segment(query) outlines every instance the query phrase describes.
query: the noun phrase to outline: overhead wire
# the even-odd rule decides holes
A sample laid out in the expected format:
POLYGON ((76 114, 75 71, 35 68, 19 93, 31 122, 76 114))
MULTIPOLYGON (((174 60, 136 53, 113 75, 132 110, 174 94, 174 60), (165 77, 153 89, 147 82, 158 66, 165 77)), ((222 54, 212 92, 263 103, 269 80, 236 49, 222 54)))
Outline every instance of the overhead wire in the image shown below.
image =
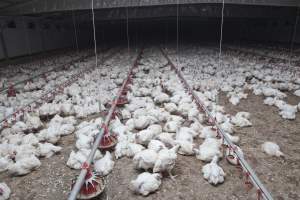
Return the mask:
POLYGON ((128 3, 126 6, 126 33, 127 41, 127 45, 128 55, 130 51, 130 45, 129 30, 129 23, 128 8, 128 3))
POLYGON ((91 6, 92 14, 93 30, 93 34, 94 46, 95 60, 95 64, 97 68, 98 65, 97 50, 97 46, 96 33, 95 20, 94 5, 94 0, 91 0, 92 4, 91 6))
MULTIPOLYGON (((218 62, 218 66, 219 70, 221 68, 222 56, 222 48, 223 36, 223 32, 224 16, 225 0, 222 0, 222 4, 221 17, 220 32, 219 48, 218 62)), ((219 96, 217 93, 216 98, 216 104, 220 103, 219 102, 219 96)), ((217 87, 217 84, 219 83, 215 83, 215 87, 217 87)))
POLYGON ((77 31, 76 18, 75 20, 74 7, 72 10, 72 17, 74 32, 76 45, 77 53, 78 55, 79 49, 78 40, 77 31))
POLYGON ((176 5, 176 56, 177 54, 176 59, 176 65, 179 66, 179 0, 177 0, 176 5))
POLYGON ((288 66, 291 67, 291 62, 293 50, 294 44, 296 37, 298 23, 299 19, 300 11, 300 6, 298 6, 297 9, 296 15, 295 22, 293 30, 292 38, 291 40, 290 49, 288 61, 289 62, 288 66))

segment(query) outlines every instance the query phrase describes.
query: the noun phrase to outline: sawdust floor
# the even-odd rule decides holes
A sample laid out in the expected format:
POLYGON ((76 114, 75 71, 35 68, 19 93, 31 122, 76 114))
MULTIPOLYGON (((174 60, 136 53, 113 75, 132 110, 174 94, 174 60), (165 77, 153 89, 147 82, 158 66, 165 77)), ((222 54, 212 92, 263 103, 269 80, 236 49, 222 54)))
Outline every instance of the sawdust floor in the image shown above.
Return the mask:
MULTIPOLYGON (((258 176, 272 195, 274 199, 300 199, 300 192, 299 188, 300 178, 300 112, 296 113, 296 120, 284 120, 278 113, 277 107, 265 105, 263 103, 264 98, 261 96, 249 95, 247 99, 241 101, 240 105, 234 106, 228 102, 228 100, 224 94, 220 98, 221 104, 225 106, 227 113, 232 114, 241 111, 246 111, 251 113, 250 120, 254 126, 246 128, 241 128, 237 129, 237 135, 241 137, 240 145, 244 152, 247 160, 256 172, 258 176), (276 143, 280 146, 282 151, 285 155, 285 158, 272 157, 262 152, 261 145, 266 141, 271 141, 276 143)), ((288 93, 287 102, 293 105, 297 105, 300 101, 300 97, 288 93)))
MULTIPOLYGON (((239 111, 249 111, 251 114, 251 120, 253 127, 237 129, 237 133, 241 138, 240 145, 246 154, 246 158, 257 173, 258 176, 269 190, 275 199, 300 199, 300 193, 299 187, 300 177, 300 114, 297 112, 297 118, 293 121, 283 120, 278 114, 277 108, 263 105, 263 98, 259 96, 250 95, 246 100, 242 100, 238 106, 234 106, 229 103, 225 95, 221 95, 220 99, 220 103, 226 106, 226 111, 232 115, 239 111), (279 144, 286 156, 285 159, 268 156, 261 151, 260 146, 263 142, 268 140, 273 141, 279 144)), ((176 177, 176 183, 167 177, 163 179, 161 187, 159 191, 146 197, 139 196, 132 193, 128 188, 130 181, 136 178, 140 172, 134 169, 131 159, 125 158, 116 161, 115 167, 112 173, 107 176, 107 187, 104 193, 96 199, 122 200, 139 199, 152 200, 156 199, 171 200, 185 200, 241 199, 245 200, 252 199, 256 199, 256 194, 254 189, 247 191, 239 172, 234 166, 228 164, 224 159, 219 163, 227 174, 225 182, 217 187, 212 186, 205 181, 201 173, 201 170, 204 163, 194 157, 184 156, 179 156, 173 172, 176 177)), ((59 154, 54 156, 49 159, 42 159, 42 166, 37 170, 25 176, 19 177, 11 177, 5 173, 0 174, 0 180, 5 182, 11 187, 12 191, 11 200, 42 200, 40 199, 59 200, 66 199, 70 190, 71 180, 79 171, 69 169, 66 165, 69 155, 74 146, 75 139, 73 135, 62 138, 60 145, 65 149, 59 154)), ((300 98, 293 96, 288 96, 289 103, 295 104, 300 101, 300 98)), ((200 139, 197 143, 201 143, 200 139)))

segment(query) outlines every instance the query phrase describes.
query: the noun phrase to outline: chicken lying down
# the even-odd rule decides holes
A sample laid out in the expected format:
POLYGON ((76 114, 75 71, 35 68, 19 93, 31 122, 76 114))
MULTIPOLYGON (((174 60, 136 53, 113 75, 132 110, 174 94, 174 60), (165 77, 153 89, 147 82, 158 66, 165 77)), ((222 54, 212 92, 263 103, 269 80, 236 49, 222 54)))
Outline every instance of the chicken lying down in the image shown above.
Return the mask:
POLYGON ((221 147, 222 143, 222 140, 220 140, 213 138, 206 138, 203 143, 199 146, 199 149, 194 149, 195 155, 196 153, 196 158, 206 162, 212 161, 211 160, 215 157, 213 156, 222 157, 221 147))
POLYGON ((148 144, 148 149, 151 149, 158 153, 159 151, 166 148, 165 144, 162 142, 158 140, 152 139, 154 140, 151 140, 148 144))
POLYGON ((16 175, 16 176, 23 175, 30 173, 31 171, 40 167, 41 163, 38 158, 34 155, 29 155, 31 156, 25 155, 24 156, 20 156, 16 157, 16 162, 8 167, 8 170, 9 174, 16 175))
POLYGON ((115 149, 115 155, 116 159, 118 159, 124 156, 126 156, 130 158, 135 156, 138 153, 145 149, 145 147, 139 144, 133 143, 130 142, 125 140, 125 141, 118 142, 115 149))
POLYGON ((250 113, 244 112, 238 112, 236 115, 231 118, 231 122, 235 125, 239 127, 245 127, 252 126, 252 123, 249 121, 250 113))
POLYGON ((56 153, 60 152, 62 149, 62 147, 53 145, 54 144, 48 143, 39 143, 38 145, 38 149, 40 156, 46 156, 44 157, 48 158, 55 154, 56 153))
POLYGON ((274 156, 281 157, 279 156, 284 156, 284 154, 280 151, 280 147, 275 143, 271 142, 266 142, 262 144, 262 150, 269 155, 274 156))
POLYGON ((137 170, 138 169, 143 169, 147 171, 148 170, 153 168, 157 159, 158 155, 157 152, 151 149, 146 149, 136 154, 133 159, 134 164, 137 170))
POLYGON ((113 169, 114 165, 114 161, 112 160, 112 156, 109 151, 106 151, 106 153, 104 157, 99 160, 95 161, 94 164, 95 171, 99 173, 101 176, 105 176, 109 174, 113 169))
POLYGON ((152 139, 156 136, 162 132, 162 129, 160 125, 154 124, 152 125, 151 125, 146 129, 141 131, 136 134, 136 142, 143 145, 148 145, 148 144, 151 140, 152 139))
MULTIPOLYGON (((86 161, 91 150, 89 149, 80 149, 79 151, 75 152, 76 151, 71 151, 69 158, 67 162, 67 166, 73 169, 81 169, 82 164, 86 161)), ((98 159, 102 158, 102 155, 100 151, 98 150, 97 150, 94 157, 95 160, 98 159)))
POLYGON ((218 157, 216 156, 214 156, 211 162, 203 166, 202 171, 204 177, 210 184, 215 185, 219 184, 224 182, 224 178, 226 174, 225 173, 221 167, 217 165, 218 159, 218 157))
POLYGON ((8 200, 10 196, 11 192, 10 188, 8 187, 6 183, 2 182, 1 184, 0 182, 0 200, 8 200))
POLYGON ((146 196, 149 194, 154 192, 159 189, 159 188, 161 184, 161 180, 162 176, 160 174, 156 173, 150 174, 152 173, 147 172, 143 172, 145 173, 139 174, 136 180, 131 181, 130 185, 130 189, 134 192, 141 195, 146 196))

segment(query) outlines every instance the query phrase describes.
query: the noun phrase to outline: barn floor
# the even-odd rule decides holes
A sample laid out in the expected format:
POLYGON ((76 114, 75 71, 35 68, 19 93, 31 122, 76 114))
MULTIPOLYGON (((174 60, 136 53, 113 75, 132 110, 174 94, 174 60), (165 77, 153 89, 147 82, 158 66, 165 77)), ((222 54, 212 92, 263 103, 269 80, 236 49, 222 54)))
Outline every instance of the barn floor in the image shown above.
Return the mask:
MULTIPOLYGON (((296 119, 291 121, 283 119, 278 115, 278 109, 275 107, 264 105, 262 96, 257 96, 249 92, 247 99, 241 100, 240 104, 235 106, 230 103, 224 93, 219 94, 219 103, 225 107, 226 113, 233 115, 240 111, 245 111, 251 113, 250 121, 252 122, 253 126, 245 128, 236 128, 236 135, 240 136, 241 140, 239 144, 244 151, 245 157, 275 199, 300 199, 300 193, 299 189, 300 179, 300 111, 296 115, 296 119), (261 144, 266 141, 274 141, 280 146, 285 155, 285 158, 272 157, 265 154, 261 149, 261 144)), ((224 157, 219 163, 227 175, 224 183, 216 187, 209 184, 203 177, 201 170, 205 163, 197 159, 193 156, 178 156, 176 165, 173 171, 176 181, 174 181, 167 177, 162 180, 162 184, 159 191, 146 197, 139 196, 131 192, 128 187, 130 182, 139 174, 139 171, 135 170, 131 159, 126 158, 122 158, 116 161, 114 169, 107 177, 107 187, 104 194, 95 199, 121 200, 136 199, 155 200, 153 199, 170 200, 187 200, 240 199, 256 199, 256 191, 253 189, 249 191, 243 183, 245 179, 241 178, 239 170, 234 166, 228 164, 224 157)), ((71 181, 79 171, 73 170, 66 166, 67 161, 76 141, 75 135, 71 134, 62 138, 57 145, 64 147, 60 153, 49 158, 42 158, 40 168, 27 175, 18 177, 12 177, 5 173, 0 173, 0 180, 6 182, 12 190, 11 200, 25 200, 29 199, 36 200, 44 199, 51 200, 66 199, 70 190, 71 181)), ((295 105, 300 102, 300 98, 288 92, 286 99, 288 103, 295 105)), ((196 142, 197 146, 203 141, 199 139, 196 142)))

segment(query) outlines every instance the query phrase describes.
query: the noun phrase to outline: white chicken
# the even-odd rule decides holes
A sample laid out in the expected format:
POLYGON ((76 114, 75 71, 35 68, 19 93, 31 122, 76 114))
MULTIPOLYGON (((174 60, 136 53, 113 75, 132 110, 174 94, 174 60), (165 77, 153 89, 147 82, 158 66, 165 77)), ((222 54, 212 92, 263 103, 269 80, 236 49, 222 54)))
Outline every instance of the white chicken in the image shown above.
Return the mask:
POLYGON ((158 140, 159 140, 165 144, 167 146, 173 146, 175 145, 175 141, 173 137, 174 135, 175 134, 164 132, 160 134, 156 137, 154 138, 158 140))
POLYGON ((176 104, 171 102, 172 103, 165 103, 164 106, 165 110, 169 112, 170 113, 175 113, 177 110, 177 105, 176 104))
POLYGON ((238 112, 236 115, 231 118, 231 122, 235 125, 241 127, 253 126, 252 125, 252 123, 248 120, 250 116, 250 114, 246 112, 238 112))
POLYGON ((178 129, 180 127, 180 123, 177 121, 168 121, 163 128, 164 131, 171 133, 175 133, 178 129))
POLYGON ((160 104, 169 102, 170 100, 169 96, 165 93, 159 93, 155 95, 154 100, 155 103, 160 104))
POLYGON ((129 143, 127 149, 126 156, 130 158, 133 157, 138 153, 144 150, 145 148, 145 147, 139 144, 133 143, 129 143))
MULTIPOLYGON (((71 151, 69 158, 67 162, 67 166, 68 166, 73 169, 80 169, 83 163, 86 161, 89 154, 91 150, 87 149, 80 149, 79 151, 75 152, 76 151, 71 151)), ((95 160, 99 159, 103 157, 100 151, 98 149, 95 154, 94 159, 95 160)))
POLYGON ((178 145, 177 145, 170 149, 166 149, 166 148, 159 151, 158 154, 157 159, 154 165, 153 170, 154 173, 159 172, 168 172, 168 173, 172 179, 173 177, 171 173, 172 169, 174 168, 177 157, 177 152, 180 146, 178 145))
POLYGON ((148 129, 140 131, 136 134, 136 141, 138 144, 147 145, 148 145, 148 144, 154 137, 155 136, 153 131, 148 129))
POLYGON ((288 119, 292 120, 296 118, 297 106, 298 105, 294 106, 288 104, 283 105, 280 109, 281 111, 278 113, 283 117, 281 118, 288 119))
POLYGON ((16 157, 16 162, 8 167, 8 172, 13 175, 19 176, 20 175, 24 175, 29 173, 33 170, 38 168, 39 166, 40 168, 41 163, 38 158, 34 155, 29 155, 31 156, 20 156, 20 158, 16 157))
POLYGON ((139 130, 147 128, 150 124, 151 121, 150 121, 149 117, 145 116, 139 116, 139 117, 134 119, 134 123, 135 129, 139 130))
POLYGON ((158 140, 153 140, 155 139, 151 140, 148 144, 148 149, 151 149, 157 152, 157 153, 161 150, 166 148, 166 147, 163 142, 162 142, 158 140))
POLYGON ((232 142, 235 144, 237 144, 238 143, 240 139, 239 136, 233 136, 226 132, 225 133, 226 135, 231 141, 232 142))
POLYGON ((211 162, 203 166, 202 171, 204 177, 210 184, 215 185, 219 184, 224 182, 224 178, 226 174, 225 173, 221 167, 217 165, 218 160, 218 156, 214 156, 211 162))
POLYGON ((221 157, 222 157, 222 153, 220 147, 221 149, 222 141, 214 138, 206 138, 203 143, 199 146, 199 151, 198 149, 194 149, 194 150, 196 154, 196 158, 206 162, 208 162, 212 160, 214 156, 221 157))
POLYGON ((213 127, 209 126, 205 127, 203 127, 200 135, 198 136, 201 138, 205 138, 203 139, 208 138, 214 138, 218 135, 217 134, 216 130, 213 130, 213 127))
POLYGON ((144 195, 142 196, 146 196, 150 193, 154 192, 159 189, 159 188, 161 184, 161 180, 162 176, 160 174, 156 173, 152 174, 148 172, 141 173, 143 174, 138 175, 137 179, 131 181, 130 185, 130 189, 134 192, 140 194, 144 195))
POLYGON ((6 183, 2 182, 0 184, 0 200, 8 200, 10 196, 11 192, 10 188, 8 187, 6 183))
POLYGON ((29 113, 25 113, 25 118, 24 116, 25 122, 27 126, 30 130, 37 130, 43 127, 43 124, 38 116, 27 114, 29 113))
POLYGON ((147 171, 148 170, 153 168, 156 161, 158 155, 157 152, 151 149, 147 149, 138 153, 134 156, 133 161, 135 165, 136 169, 143 169, 147 171))
POLYGON ((279 156, 284 156, 284 155, 280 150, 280 148, 276 143, 270 142, 269 141, 262 144, 262 150, 269 155, 274 156, 281 157, 279 156))
POLYGON ((38 149, 40 156, 46 156, 44 157, 48 158, 55 154, 56 153, 60 152, 62 149, 62 147, 53 145, 54 144, 48 143, 39 143, 38 145, 38 149))
POLYGON ((114 160, 113 162, 112 157, 109 151, 106 151, 106 153, 104 157, 99 160, 96 160, 94 163, 94 167, 96 172, 98 172, 101 176, 105 176, 109 174, 113 169, 114 165, 114 160))

